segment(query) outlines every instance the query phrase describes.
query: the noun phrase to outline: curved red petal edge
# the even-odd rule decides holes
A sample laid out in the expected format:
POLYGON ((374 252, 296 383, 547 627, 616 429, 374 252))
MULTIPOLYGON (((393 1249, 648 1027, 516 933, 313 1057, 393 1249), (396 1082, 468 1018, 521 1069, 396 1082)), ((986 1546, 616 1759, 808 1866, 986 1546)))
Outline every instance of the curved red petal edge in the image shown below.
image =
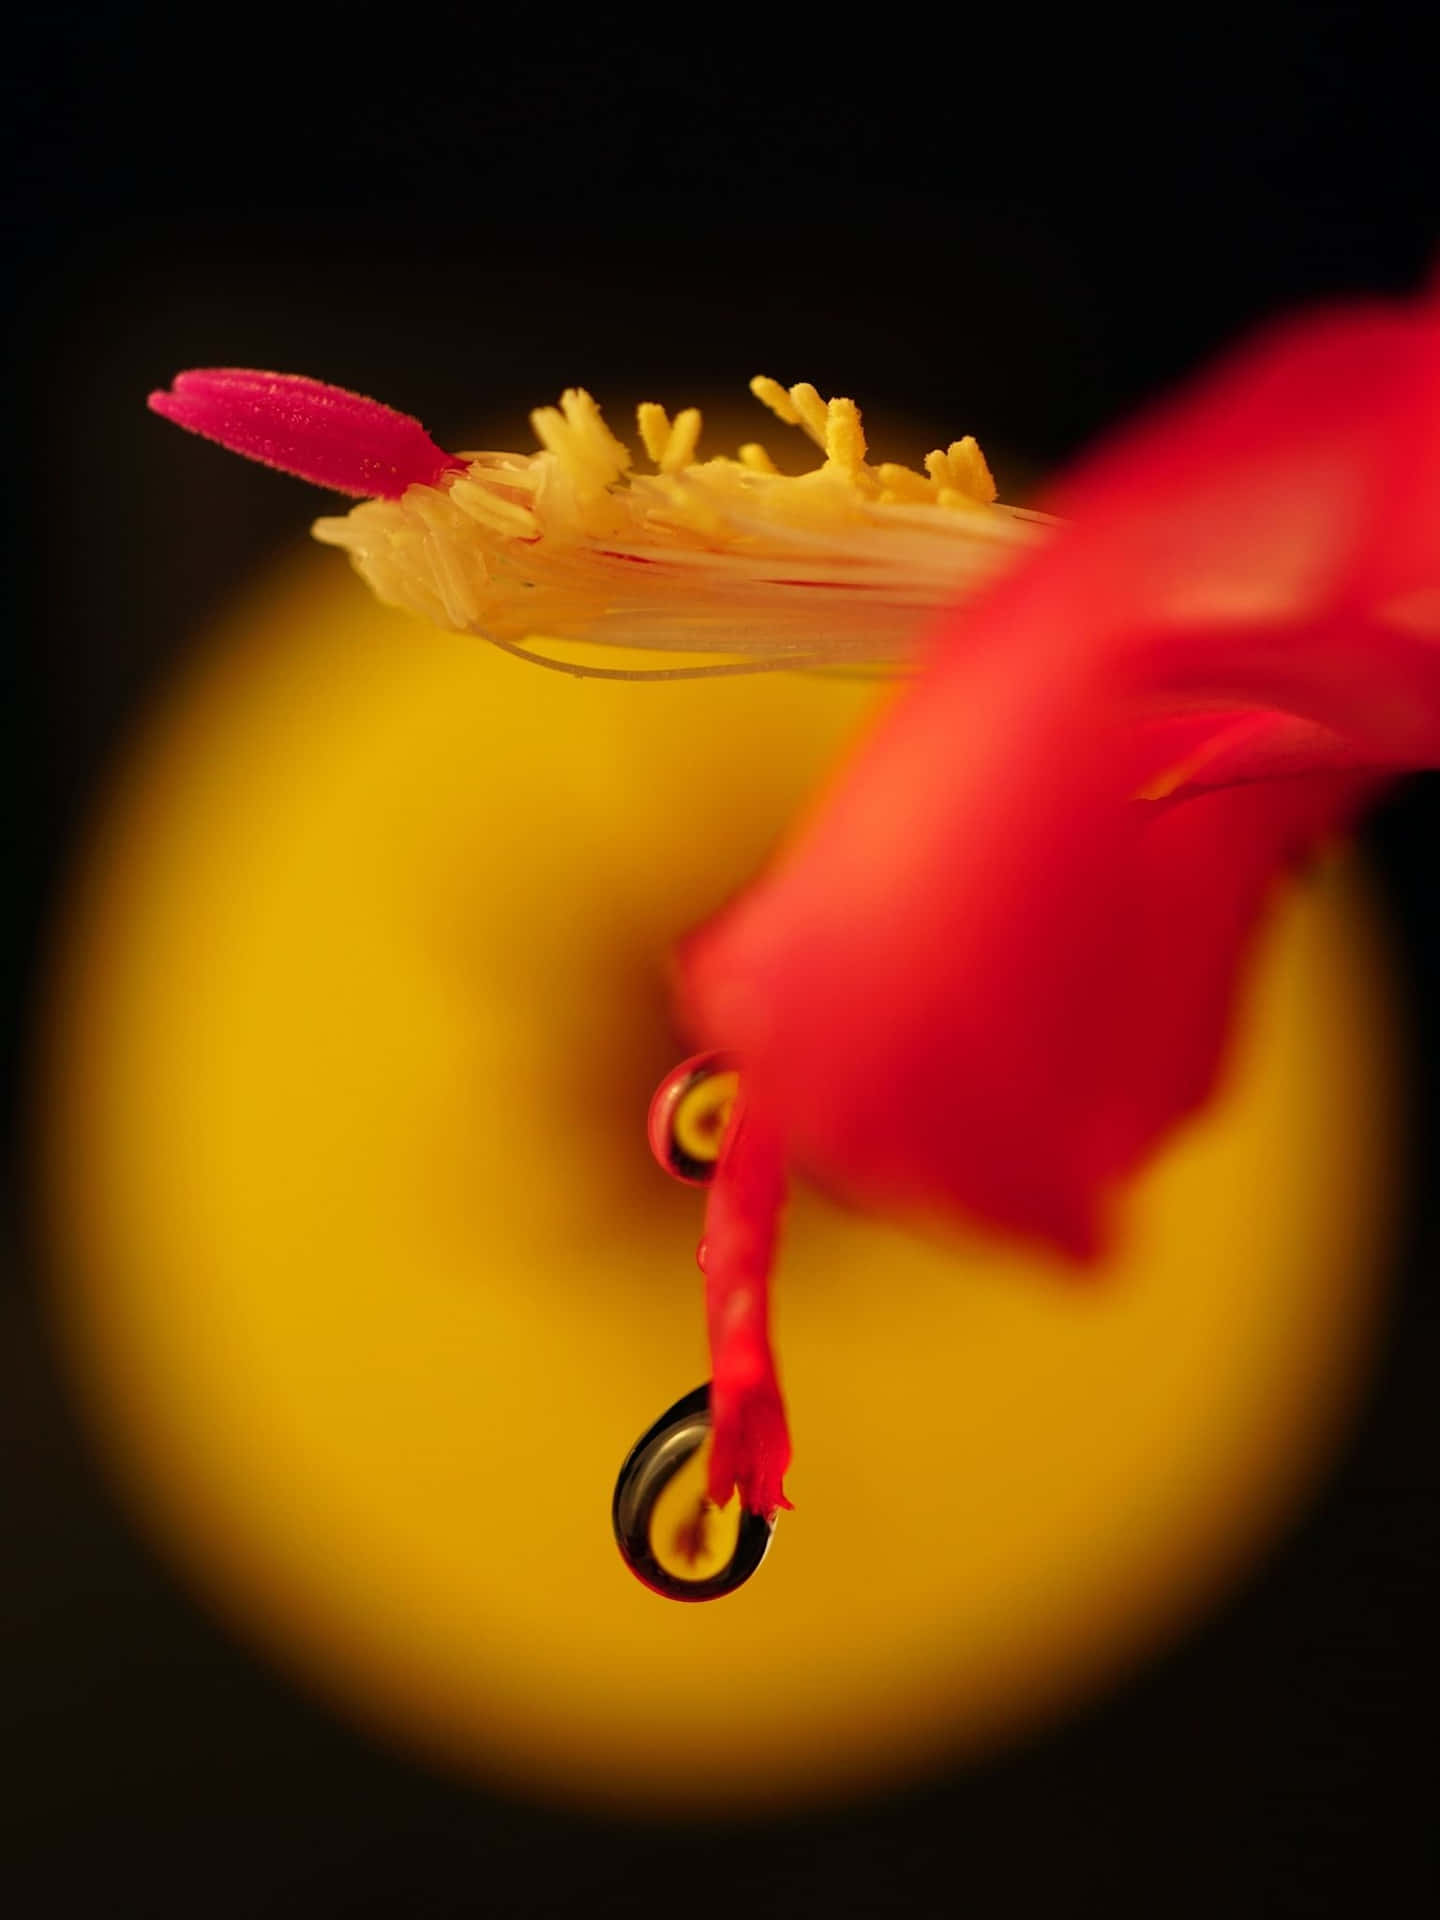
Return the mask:
POLYGON ((243 369, 196 369, 177 375, 170 390, 151 393, 147 403, 152 411, 241 455, 352 497, 396 499, 412 484, 436 486, 448 471, 464 469, 464 463, 435 445, 418 420, 361 395, 302 376, 243 369))
POLYGON ((1296 320, 1241 352, 1077 466, 1046 503, 1070 524, 984 599, 939 625, 922 669, 861 743, 788 853, 679 950, 678 1009, 697 1045, 733 1047, 745 1057, 748 1098, 783 1140, 785 1157, 844 1198, 879 1210, 977 1218, 1090 1260, 1106 1246, 1118 1185, 1215 1087, 1247 954, 1280 875, 1352 819, 1388 776, 1440 762, 1440 297, 1296 320))

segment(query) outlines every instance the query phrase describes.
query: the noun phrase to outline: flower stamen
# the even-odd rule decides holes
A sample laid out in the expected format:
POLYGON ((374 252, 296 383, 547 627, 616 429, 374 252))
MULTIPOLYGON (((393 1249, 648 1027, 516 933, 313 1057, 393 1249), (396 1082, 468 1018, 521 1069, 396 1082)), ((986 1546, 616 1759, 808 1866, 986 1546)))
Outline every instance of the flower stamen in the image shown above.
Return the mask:
POLYGON ((316 522, 317 539, 342 547, 381 598, 560 670, 622 678, 691 677, 741 670, 904 665, 931 618, 995 576, 1045 534, 1046 517, 997 504, 994 480, 973 438, 930 453, 921 472, 892 463, 871 467, 860 409, 848 398, 825 399, 807 382, 788 387, 760 375, 750 390, 780 421, 803 431, 824 457, 809 473, 783 475, 762 443, 746 443, 734 457, 699 458, 702 413, 644 402, 637 411, 639 440, 655 472, 636 472, 631 451, 610 429, 591 394, 576 388, 531 415, 539 453, 472 452, 436 481, 316 522), (679 657, 656 668, 600 665, 589 658, 552 657, 554 645, 634 649, 679 657))

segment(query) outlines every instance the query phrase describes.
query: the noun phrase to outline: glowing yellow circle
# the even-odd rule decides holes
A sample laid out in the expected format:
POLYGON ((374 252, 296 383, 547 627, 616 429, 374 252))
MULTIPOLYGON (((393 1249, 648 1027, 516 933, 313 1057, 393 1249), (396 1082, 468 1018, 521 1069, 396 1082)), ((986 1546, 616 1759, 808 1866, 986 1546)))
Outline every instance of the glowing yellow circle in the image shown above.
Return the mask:
POLYGON ((625 1572, 608 1531, 613 1475, 636 1434, 706 1372, 696 1244, 701 1202, 654 1167, 644 1137, 648 1095, 681 1049, 664 1016, 666 947, 747 877, 873 695, 864 687, 790 676, 644 687, 571 681, 384 612, 322 559, 245 609, 151 728, 100 824, 62 933, 50 1067, 51 1212, 68 1349, 120 1475, 230 1618, 369 1722, 509 1786, 620 1806, 708 1808, 824 1797, 1004 1738, 1098 1684, 1180 1624, 1250 1556, 1311 1480, 1360 1371, 1374 1317, 1389 1134, 1383 968, 1355 877, 1339 867, 1296 888, 1269 942, 1235 1086, 1216 1115, 1186 1133, 1135 1195, 1132 1238, 1104 1278, 1075 1285, 1041 1258, 981 1241, 938 1246, 798 1195, 778 1283, 778 1337, 798 1453, 769 1562, 735 1597, 702 1608, 666 1604, 625 1572))

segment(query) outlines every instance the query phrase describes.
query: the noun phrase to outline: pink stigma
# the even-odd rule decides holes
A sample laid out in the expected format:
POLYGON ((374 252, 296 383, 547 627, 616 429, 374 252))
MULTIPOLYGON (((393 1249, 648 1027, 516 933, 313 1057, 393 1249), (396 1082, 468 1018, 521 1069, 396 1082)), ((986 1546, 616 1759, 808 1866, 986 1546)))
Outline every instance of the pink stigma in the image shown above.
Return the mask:
POLYGON ((368 498, 397 499, 413 484, 436 486, 447 472, 464 470, 465 463, 434 444, 418 420, 355 393, 301 376, 227 368, 191 370, 177 376, 169 392, 156 391, 147 398, 150 410, 237 453, 338 492, 368 498))

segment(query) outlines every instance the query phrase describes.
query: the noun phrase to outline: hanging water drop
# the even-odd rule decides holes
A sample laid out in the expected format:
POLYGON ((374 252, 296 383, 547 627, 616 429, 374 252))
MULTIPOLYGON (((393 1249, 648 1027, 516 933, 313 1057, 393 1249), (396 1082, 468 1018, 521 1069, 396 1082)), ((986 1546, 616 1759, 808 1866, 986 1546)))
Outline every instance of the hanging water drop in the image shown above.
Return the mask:
POLYGON ((713 1050, 690 1057, 665 1076, 652 1098, 647 1129, 652 1152, 664 1171, 685 1184, 703 1186, 712 1182, 739 1085, 739 1072, 735 1055, 713 1050))
POLYGON ((611 1513, 616 1539, 625 1562, 643 1583, 661 1596, 682 1601, 712 1600, 731 1593, 749 1579, 764 1558, 773 1532, 773 1518, 743 1511, 737 1494, 719 1509, 705 1495, 711 1431, 708 1384, 682 1398, 655 1422, 630 1451, 618 1475, 611 1513))

